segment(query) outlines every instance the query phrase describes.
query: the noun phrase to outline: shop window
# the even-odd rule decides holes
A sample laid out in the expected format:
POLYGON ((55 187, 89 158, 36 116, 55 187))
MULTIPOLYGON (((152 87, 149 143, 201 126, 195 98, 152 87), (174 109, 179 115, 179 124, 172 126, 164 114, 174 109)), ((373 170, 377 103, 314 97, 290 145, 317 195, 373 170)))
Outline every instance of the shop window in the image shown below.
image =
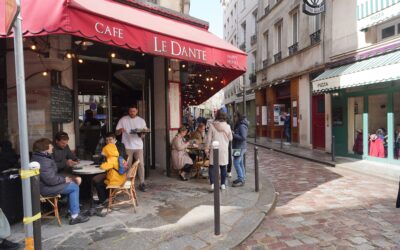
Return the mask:
POLYGON ((395 136, 394 141, 394 159, 400 160, 400 92, 397 92, 393 94, 393 102, 394 126, 393 126, 395 131, 394 136, 395 136))
POLYGON ((348 154, 363 155, 363 119, 364 101, 364 97, 352 97, 348 99, 348 129, 349 133, 348 138, 348 154))
POLYGON ((369 156, 381 158, 387 158, 387 151, 388 147, 387 142, 387 97, 386 93, 381 95, 372 95, 368 97, 368 118, 369 148, 369 156))

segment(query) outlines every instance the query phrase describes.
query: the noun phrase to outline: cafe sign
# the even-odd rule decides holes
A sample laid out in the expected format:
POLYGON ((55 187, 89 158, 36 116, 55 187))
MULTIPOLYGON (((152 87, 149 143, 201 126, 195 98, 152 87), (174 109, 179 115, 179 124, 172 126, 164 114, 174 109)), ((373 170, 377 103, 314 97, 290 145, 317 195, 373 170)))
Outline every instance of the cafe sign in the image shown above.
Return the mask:
POLYGON ((303 0, 303 13, 307 14, 308 15, 317 15, 321 13, 325 12, 325 0, 303 0))

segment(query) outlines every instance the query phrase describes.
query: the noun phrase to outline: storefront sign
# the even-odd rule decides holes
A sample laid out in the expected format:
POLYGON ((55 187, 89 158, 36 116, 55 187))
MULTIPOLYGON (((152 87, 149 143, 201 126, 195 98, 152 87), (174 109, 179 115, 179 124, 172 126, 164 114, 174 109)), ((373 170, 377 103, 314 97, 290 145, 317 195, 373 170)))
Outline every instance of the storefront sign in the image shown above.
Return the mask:
MULTIPOLYGON (((359 31, 378 24, 400 15, 400 2, 398 2, 393 5, 389 7, 385 8, 380 7, 383 9, 381 9, 376 11, 375 13, 364 16, 359 15, 358 21, 357 23, 359 31)), ((366 6, 359 4, 358 9, 363 8, 360 6, 366 6)), ((361 12, 364 13, 368 13, 365 11, 361 12)))
POLYGON ((100 22, 96 22, 95 25, 95 29, 97 33, 102 34, 108 35, 112 37, 123 39, 124 38, 123 33, 124 35, 123 29, 121 28, 110 26, 107 25, 100 22))
POLYGON ((173 56, 184 57, 188 59, 194 59, 196 60, 207 61, 207 56, 206 51, 188 46, 183 45, 179 42, 171 40, 170 41, 166 40, 162 40, 155 36, 154 39, 154 52, 160 53, 173 56))
POLYGON ((323 12, 325 12, 325 0, 303 0, 303 13, 304 13, 308 15, 317 15, 323 12))

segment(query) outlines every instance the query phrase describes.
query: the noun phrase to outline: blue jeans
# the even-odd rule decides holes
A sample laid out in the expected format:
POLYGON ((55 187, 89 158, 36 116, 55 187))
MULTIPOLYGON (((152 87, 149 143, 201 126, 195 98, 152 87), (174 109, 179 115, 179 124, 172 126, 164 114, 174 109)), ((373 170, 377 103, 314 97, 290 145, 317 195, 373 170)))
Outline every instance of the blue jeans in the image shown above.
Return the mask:
MULTIPOLYGON (((224 185, 226 181, 227 169, 226 165, 222 165, 224 166, 220 166, 221 176, 221 186, 223 183, 224 185)), ((209 174, 210 184, 214 184, 214 169, 213 165, 210 165, 209 168, 209 174)))
POLYGON ((238 180, 242 182, 244 182, 246 179, 246 173, 244 165, 244 160, 243 162, 245 151, 246 153, 247 149, 241 149, 240 154, 240 156, 234 157, 233 163, 236 170, 238 176, 238 180))
POLYGON ((68 195, 68 200, 69 210, 71 215, 79 214, 80 213, 79 202, 79 187, 76 183, 72 182, 68 184, 68 186, 59 193, 68 195))
POLYGON ((284 132, 287 142, 291 142, 291 132, 289 127, 288 127, 284 129, 284 132))

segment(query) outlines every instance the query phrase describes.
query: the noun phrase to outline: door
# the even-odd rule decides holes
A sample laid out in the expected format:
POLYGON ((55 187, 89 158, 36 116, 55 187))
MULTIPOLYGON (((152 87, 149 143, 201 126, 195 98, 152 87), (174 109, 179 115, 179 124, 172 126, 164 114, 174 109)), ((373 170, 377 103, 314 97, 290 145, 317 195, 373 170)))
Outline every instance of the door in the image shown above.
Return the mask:
POLYGON ((313 144, 313 148, 324 149, 325 149, 325 96, 323 95, 317 95, 312 97, 312 132, 313 144))

